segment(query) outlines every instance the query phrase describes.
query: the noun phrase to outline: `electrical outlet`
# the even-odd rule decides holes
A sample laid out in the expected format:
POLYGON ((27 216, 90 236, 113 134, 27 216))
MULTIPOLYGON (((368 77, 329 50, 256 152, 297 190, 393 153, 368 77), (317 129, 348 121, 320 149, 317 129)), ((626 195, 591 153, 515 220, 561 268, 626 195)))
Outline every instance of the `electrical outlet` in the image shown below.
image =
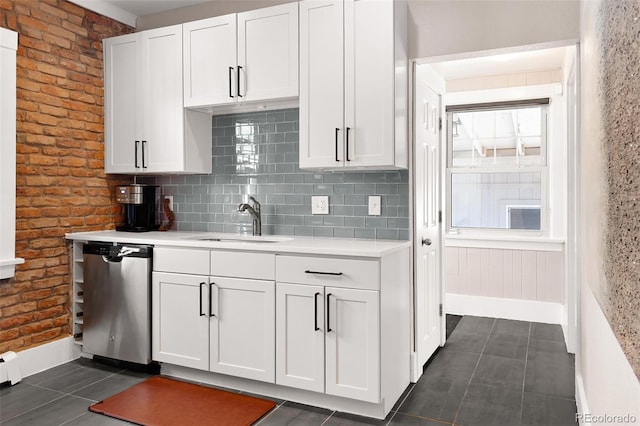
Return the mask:
POLYGON ((312 214, 329 214, 329 196, 311 196, 312 208, 312 214))
POLYGON ((174 211, 173 200, 173 196, 171 195, 164 195, 165 200, 166 199, 169 199, 169 209, 172 211, 174 211))
POLYGON ((381 196, 377 195, 372 195, 368 197, 368 214, 370 215, 374 215, 378 216, 381 215, 381 196))

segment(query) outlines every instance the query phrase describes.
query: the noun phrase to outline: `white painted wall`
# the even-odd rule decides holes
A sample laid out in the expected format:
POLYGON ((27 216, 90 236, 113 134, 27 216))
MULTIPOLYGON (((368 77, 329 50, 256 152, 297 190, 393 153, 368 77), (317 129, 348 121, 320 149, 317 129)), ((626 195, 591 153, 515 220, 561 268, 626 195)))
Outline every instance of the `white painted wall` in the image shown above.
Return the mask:
POLYGON ((515 1, 493 0, 410 0, 408 4, 409 10, 409 58, 433 57, 558 41, 559 40, 579 40, 579 0, 521 0, 515 1))
MULTIPOLYGON (((581 289, 581 331, 580 366, 576 367, 577 379, 577 387, 576 396, 578 400, 578 412, 596 415, 627 415, 634 416, 636 420, 630 424, 640 424, 640 384, 613 333, 590 288, 585 283, 581 289)), ((600 422, 599 424, 624 424, 621 422, 600 422)), ((580 424, 589 424, 584 421, 580 424)))

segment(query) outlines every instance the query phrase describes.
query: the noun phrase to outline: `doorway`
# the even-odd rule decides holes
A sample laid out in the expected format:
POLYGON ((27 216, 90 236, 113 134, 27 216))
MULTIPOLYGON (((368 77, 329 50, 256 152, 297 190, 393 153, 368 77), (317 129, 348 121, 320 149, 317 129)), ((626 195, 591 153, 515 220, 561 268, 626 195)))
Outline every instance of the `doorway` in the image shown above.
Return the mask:
MULTIPOLYGON (((577 335, 576 265, 578 261, 576 227, 567 222, 568 213, 576 201, 571 198, 577 183, 571 177, 579 166, 576 151, 576 135, 571 133, 575 126, 577 104, 570 91, 575 87, 577 50, 574 43, 558 43, 553 46, 525 46, 500 50, 481 56, 459 55, 443 58, 416 60, 413 67, 411 140, 413 144, 412 199, 414 258, 414 358, 412 364, 412 379, 419 377, 424 364, 438 347, 445 344, 445 314, 473 315, 558 324, 563 326, 567 346, 570 352, 575 352, 577 335), (528 100, 541 98, 549 99, 547 176, 540 186, 545 202, 541 216, 547 228, 534 232, 516 227, 500 230, 455 229, 451 225, 451 186, 448 180, 447 160, 452 151, 447 144, 448 128, 445 113, 447 106, 528 100), (434 105, 438 99, 436 125, 439 134, 430 136, 434 142, 429 143, 430 116, 424 105, 434 105), (429 90, 434 96, 431 101, 426 100, 429 90), (432 245, 424 244, 426 238, 432 245)), ((510 207, 518 199, 506 182, 497 191, 511 191, 511 196, 498 196, 510 207)), ((533 152, 536 148, 527 150, 520 140, 521 153, 533 152)), ((519 202, 524 208, 531 203, 519 202)), ((523 180, 531 178, 524 172, 523 180)), ((501 208, 508 215, 509 209, 501 208)))

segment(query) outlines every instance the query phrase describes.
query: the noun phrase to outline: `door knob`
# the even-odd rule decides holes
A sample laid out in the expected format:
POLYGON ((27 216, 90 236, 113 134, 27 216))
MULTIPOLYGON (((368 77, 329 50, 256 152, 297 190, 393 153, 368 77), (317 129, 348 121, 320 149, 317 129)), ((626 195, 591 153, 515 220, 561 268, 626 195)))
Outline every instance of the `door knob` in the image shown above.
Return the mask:
POLYGON ((432 240, 428 238, 423 238, 422 241, 422 245, 425 245, 430 246, 432 244, 432 240))

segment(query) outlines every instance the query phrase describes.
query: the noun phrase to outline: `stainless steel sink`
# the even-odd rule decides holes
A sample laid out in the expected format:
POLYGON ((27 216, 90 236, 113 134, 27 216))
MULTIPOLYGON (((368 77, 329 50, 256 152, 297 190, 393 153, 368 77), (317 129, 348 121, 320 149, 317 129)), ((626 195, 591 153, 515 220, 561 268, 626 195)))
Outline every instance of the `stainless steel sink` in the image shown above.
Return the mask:
POLYGON ((187 237, 184 239, 189 239, 201 241, 219 242, 240 243, 276 243, 293 240, 292 238, 272 236, 262 236, 240 235, 236 236, 219 234, 207 234, 193 237, 187 237))

